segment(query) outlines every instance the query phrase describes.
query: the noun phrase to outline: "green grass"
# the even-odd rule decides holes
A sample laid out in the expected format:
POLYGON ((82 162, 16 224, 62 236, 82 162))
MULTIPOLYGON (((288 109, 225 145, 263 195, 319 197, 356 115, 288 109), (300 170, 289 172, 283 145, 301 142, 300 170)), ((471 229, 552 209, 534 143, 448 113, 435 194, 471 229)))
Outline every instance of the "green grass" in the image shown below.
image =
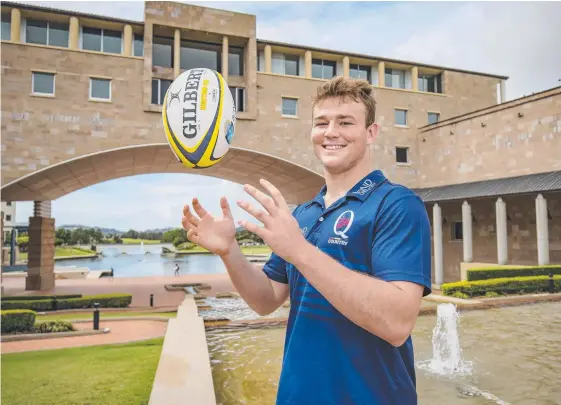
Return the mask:
POLYGON ((118 345, 108 345, 8 354, 3 354, 1 360, 2 370, 1 395, 2 405, 74 405, 78 404, 97 405, 147 405, 163 343, 163 337, 147 341, 118 345))
MULTIPOLYGON (((133 312, 129 311, 119 312, 104 312, 101 308, 100 321, 107 318, 126 317, 151 316, 155 316, 172 318, 176 317, 177 313, 175 312, 133 312)), ((44 315, 36 315, 36 322, 44 321, 59 320, 63 320, 67 321, 70 320, 93 319, 93 311, 86 313, 63 313, 44 315)))
MULTIPOLYGON (((70 247, 55 247, 55 257, 76 256, 87 256, 95 254, 95 252, 90 250, 70 247)), ((28 260, 28 252, 19 253, 19 260, 23 261, 24 260, 28 260)))
POLYGON ((142 241, 145 245, 150 244, 159 244, 162 242, 159 240, 154 240, 140 239, 126 238, 122 238, 123 244, 129 244, 127 245, 136 244, 140 245, 142 241))

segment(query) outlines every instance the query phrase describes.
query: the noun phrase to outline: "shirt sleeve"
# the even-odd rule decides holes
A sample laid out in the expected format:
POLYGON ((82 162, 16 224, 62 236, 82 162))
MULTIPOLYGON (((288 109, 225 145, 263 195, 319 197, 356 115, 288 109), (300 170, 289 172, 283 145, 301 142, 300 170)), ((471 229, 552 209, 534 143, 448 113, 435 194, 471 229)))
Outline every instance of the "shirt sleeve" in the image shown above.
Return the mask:
POLYGON ((372 247, 372 268, 375 276, 386 281, 408 281, 424 286, 423 297, 431 293, 431 237, 430 224, 424 204, 421 199, 410 191, 402 191, 396 190, 389 194, 379 213, 374 232, 375 232, 374 241, 372 247))
POLYGON ((286 268, 286 261, 277 255, 273 252, 271 256, 264 266, 263 271, 267 276, 269 278, 280 283, 288 284, 288 278, 286 268))

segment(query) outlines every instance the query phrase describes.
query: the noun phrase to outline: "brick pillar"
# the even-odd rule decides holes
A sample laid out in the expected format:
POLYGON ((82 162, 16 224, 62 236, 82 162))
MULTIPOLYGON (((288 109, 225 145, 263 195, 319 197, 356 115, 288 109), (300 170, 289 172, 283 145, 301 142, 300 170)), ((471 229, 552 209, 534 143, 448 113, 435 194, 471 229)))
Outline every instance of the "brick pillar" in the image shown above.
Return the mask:
POLYGON ((55 238, 55 222, 54 218, 50 218, 51 204, 49 200, 48 201, 34 202, 34 216, 30 217, 29 230, 28 267, 26 282, 26 290, 49 290, 53 288, 55 284, 54 269, 55 238))

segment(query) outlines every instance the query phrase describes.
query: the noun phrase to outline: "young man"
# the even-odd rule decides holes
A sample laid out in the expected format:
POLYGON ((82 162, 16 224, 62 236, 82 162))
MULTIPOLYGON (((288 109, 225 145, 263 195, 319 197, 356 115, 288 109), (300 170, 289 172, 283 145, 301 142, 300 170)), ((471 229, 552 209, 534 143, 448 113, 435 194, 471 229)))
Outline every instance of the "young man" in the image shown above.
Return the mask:
POLYGON ((370 148, 378 132, 372 88, 367 82, 337 77, 319 86, 313 105, 313 124, 311 140, 316 155, 323 165, 326 184, 314 199, 298 206, 292 214, 280 192, 269 182, 261 180, 261 184, 270 196, 249 185, 244 189, 263 206, 264 211, 240 200, 238 205, 263 223, 263 227, 241 220, 242 226, 261 237, 274 253, 262 270, 249 263, 236 243, 234 222, 225 198, 221 199, 223 218, 213 218, 194 198, 193 205, 195 216, 186 205, 182 221, 189 239, 220 255, 238 292, 257 313, 264 315, 273 312, 290 296, 291 306, 287 327, 282 371, 277 396, 277 405, 391 405, 417 405, 413 349, 410 335, 415 323, 423 296, 431 292, 430 226, 422 200, 406 187, 390 183, 379 170, 373 170, 370 148))

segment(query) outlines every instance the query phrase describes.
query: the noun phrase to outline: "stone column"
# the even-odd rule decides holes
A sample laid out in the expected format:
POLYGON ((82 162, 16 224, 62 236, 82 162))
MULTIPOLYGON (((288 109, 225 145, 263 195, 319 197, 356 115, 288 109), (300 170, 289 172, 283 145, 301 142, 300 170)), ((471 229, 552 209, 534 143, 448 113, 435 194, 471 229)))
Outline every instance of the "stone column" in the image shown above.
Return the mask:
POLYGON ((417 66, 413 66, 411 69, 411 73, 412 89, 414 91, 418 91, 418 68, 417 66))
POLYGON ((507 263, 508 259, 508 252, 507 229, 507 224, 506 205, 504 201, 499 197, 496 203, 496 227, 498 259, 498 264, 503 265, 507 263))
POLYGON ((538 265, 549 265, 549 248, 548 225, 547 204, 547 200, 540 193, 536 199, 535 203, 536 209, 537 242, 538 265))
POLYGON ((11 12, 11 27, 10 40, 13 42, 18 42, 18 44, 21 40, 20 38, 21 18, 21 13, 19 9, 13 8, 11 12))
POLYGON ((381 87, 385 87, 385 62, 383 61, 379 61, 378 64, 378 86, 381 87))
POLYGON ((350 67, 349 58, 348 56, 344 56, 342 61, 343 63, 343 77, 345 78, 349 78, 350 76, 350 67))
POLYGON ((464 201, 462 208, 462 222, 463 244, 463 262, 469 263, 473 261, 473 250, 472 227, 472 214, 471 207, 467 201, 464 201))
POLYGON ((132 50, 133 46, 133 35, 132 26, 127 24, 124 28, 124 55, 127 56, 132 56, 133 54, 132 50))
POLYGON ((265 72, 267 73, 271 73, 272 69, 271 70, 272 58, 272 50, 270 45, 266 45, 264 49, 264 56, 265 62, 264 60, 265 66, 265 72))
POLYGON ((180 31, 179 29, 175 29, 174 34, 174 77, 176 78, 179 76, 180 72, 180 54, 181 44, 180 35, 180 31))
POLYGON ((308 78, 312 78, 312 54, 309 50, 305 52, 305 77, 308 78))
POLYGON ((221 73, 225 81, 227 82, 228 80, 229 60, 228 62, 229 48, 229 41, 227 36, 223 36, 222 49, 222 58, 221 62, 222 64, 221 69, 221 73))
POLYGON ((28 267, 26 282, 26 290, 50 290, 55 286, 54 268, 55 238, 55 220, 51 217, 51 201, 34 201, 34 216, 30 217, 29 232, 28 267))
POLYGON ((434 252, 435 283, 439 288, 443 281, 443 251, 442 228, 442 214, 440 206, 436 202, 433 207, 433 230, 434 252))
POLYGON ((502 103, 506 102, 506 84, 505 80, 501 80, 500 83, 500 102, 502 103))

